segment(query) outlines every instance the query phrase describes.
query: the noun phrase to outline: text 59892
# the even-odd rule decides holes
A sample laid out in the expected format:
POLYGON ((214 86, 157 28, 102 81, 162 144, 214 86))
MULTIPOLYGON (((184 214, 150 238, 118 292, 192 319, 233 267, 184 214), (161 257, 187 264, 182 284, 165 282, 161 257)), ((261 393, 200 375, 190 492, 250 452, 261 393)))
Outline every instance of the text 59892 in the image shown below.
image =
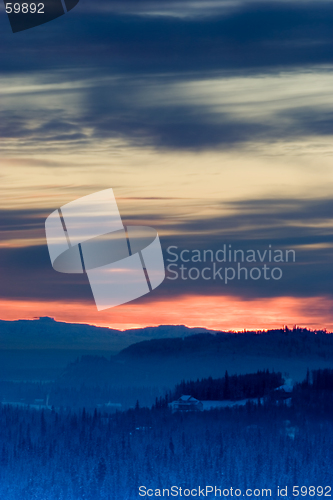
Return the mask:
POLYGON ((13 13, 16 14, 22 13, 23 14, 44 14, 44 3, 21 3, 23 4, 17 3, 6 3, 6 13, 9 14, 13 13))

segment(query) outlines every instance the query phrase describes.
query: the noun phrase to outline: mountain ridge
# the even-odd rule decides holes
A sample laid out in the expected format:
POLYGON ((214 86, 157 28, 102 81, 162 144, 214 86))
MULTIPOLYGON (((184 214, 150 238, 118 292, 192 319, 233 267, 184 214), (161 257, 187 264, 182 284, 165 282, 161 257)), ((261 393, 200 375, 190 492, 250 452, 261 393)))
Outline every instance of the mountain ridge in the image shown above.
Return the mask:
POLYGON ((105 350, 115 353, 132 344, 140 341, 157 337, 164 338, 182 337, 199 333, 208 333, 212 331, 204 328, 189 328, 184 325, 160 325, 156 327, 147 327, 135 329, 122 330, 86 324, 60 322, 48 317, 42 317, 37 319, 29 320, 24 319, 12 321, 0 320, 0 349, 64 349, 87 350, 105 350))

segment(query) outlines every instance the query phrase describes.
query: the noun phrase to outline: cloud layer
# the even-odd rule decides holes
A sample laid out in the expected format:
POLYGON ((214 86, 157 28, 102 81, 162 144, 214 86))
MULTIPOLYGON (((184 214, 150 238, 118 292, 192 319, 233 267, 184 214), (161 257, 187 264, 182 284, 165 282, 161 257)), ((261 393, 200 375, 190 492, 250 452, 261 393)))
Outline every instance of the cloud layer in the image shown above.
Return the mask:
POLYGON ((44 221, 49 212, 64 202, 105 187, 117 188, 117 198, 127 223, 152 225, 159 231, 164 251, 171 245, 183 249, 218 250, 223 243, 239 249, 294 248, 297 256, 296 263, 284 266, 283 280, 267 283, 252 281, 222 285, 218 282, 167 280, 154 294, 141 299, 138 305, 183 297, 240 297, 243 301, 292 297, 306 300, 332 296, 332 203, 329 195, 332 178, 330 168, 333 105, 332 94, 332 35, 333 9, 329 1, 177 1, 115 0, 81 1, 72 12, 46 25, 13 35, 5 14, 0 13, 0 90, 2 101, 0 116, 1 156, 4 161, 1 188, 0 297, 7 300, 79 303, 93 303, 86 277, 55 273, 51 267, 45 242, 44 221))
MULTIPOLYGON (((266 199, 255 201, 246 201, 228 204, 229 214, 207 219, 177 219, 170 222, 169 218, 154 217, 149 214, 129 218, 123 223, 138 225, 147 218, 160 231, 166 266, 175 259, 167 250, 171 245, 173 253, 180 255, 181 250, 190 250, 186 255, 187 259, 193 250, 212 250, 215 254, 217 250, 231 246, 232 250, 241 249, 246 253, 249 249, 261 252, 268 251, 270 245, 273 250, 295 250, 296 262, 268 265, 281 267, 284 273, 283 279, 276 281, 230 281, 227 285, 219 280, 165 280, 164 284, 152 295, 147 296, 147 301, 159 300, 164 297, 187 295, 232 295, 244 298, 263 297, 282 297, 288 294, 297 297, 332 296, 332 284, 333 274, 331 260, 333 244, 333 233, 329 214, 333 209, 331 200, 312 200, 300 202, 291 199, 271 200, 266 199)), ((91 301, 92 297, 86 276, 55 273, 51 267, 46 244, 37 245, 33 243, 33 237, 44 239, 44 211, 26 212, 15 211, 2 214, 2 228, 7 230, 7 240, 10 235, 15 242, 16 231, 26 241, 32 240, 31 246, 4 247, 0 249, 2 278, 0 289, 0 297, 36 300, 52 300, 91 301)), ((179 259, 178 264, 201 269, 207 264, 194 262, 184 263, 179 259)), ((218 266, 225 268, 235 264, 216 262, 218 266)), ((262 268, 263 264, 257 258, 257 263, 250 265, 262 268)), ((175 276, 169 273, 169 277, 175 276)))

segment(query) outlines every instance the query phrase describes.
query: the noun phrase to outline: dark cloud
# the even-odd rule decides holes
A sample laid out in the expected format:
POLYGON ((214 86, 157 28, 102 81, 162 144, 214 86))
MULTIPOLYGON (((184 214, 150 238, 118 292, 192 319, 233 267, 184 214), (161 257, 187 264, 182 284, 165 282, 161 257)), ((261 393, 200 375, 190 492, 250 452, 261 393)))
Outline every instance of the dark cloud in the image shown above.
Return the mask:
MULTIPOLYGON (((133 74, 154 73, 219 71, 226 70, 247 73, 260 69, 289 68, 294 66, 332 63, 332 43, 331 29, 333 18, 333 8, 329 2, 272 2, 239 4, 238 9, 226 10, 213 16, 188 17, 180 18, 167 16, 133 15, 132 9, 123 10, 121 14, 99 9, 100 4, 96 2, 96 12, 86 13, 84 8, 79 6, 70 14, 50 23, 20 34, 12 35, 6 15, 0 17, 2 37, 0 53, 2 73, 16 71, 53 70, 57 68, 77 68, 82 72, 101 71, 105 73, 128 73, 133 74)), ((139 2, 138 13, 142 10, 139 2)))
POLYGON ((234 147, 242 143, 253 142, 267 142, 283 139, 292 140, 309 136, 324 135, 332 135, 333 131, 332 112, 309 107, 284 111, 273 112, 259 122, 256 116, 252 121, 250 116, 241 119, 227 113, 220 112, 216 121, 216 115, 207 109, 194 106, 170 106, 161 108, 157 106, 144 109, 138 107, 124 106, 122 112, 113 111, 111 106, 105 106, 104 110, 97 113, 92 113, 96 106, 96 98, 92 98, 90 114, 84 115, 84 123, 92 128, 94 138, 120 137, 128 139, 139 145, 151 145, 160 148, 195 150, 234 147))
POLYGON ((4 231, 27 231, 27 237, 30 230, 40 228, 41 221, 45 219, 49 214, 46 210, 40 209, 33 209, 31 210, 27 209, 25 210, 11 210, 1 211, 0 224, 0 237, 3 242, 7 239, 4 236, 4 231))
POLYGON ((284 128, 286 137, 287 136, 293 137, 295 134, 301 136, 314 135, 312 136, 319 135, 323 136, 328 135, 332 135, 333 131, 333 111, 329 109, 318 109, 309 105, 296 108, 295 107, 291 110, 287 110, 277 113, 276 120, 282 122, 288 119, 288 125, 284 128))
POLYGON ((87 301, 92 300, 92 295, 86 275, 78 275, 62 274, 55 272, 51 266, 48 250, 46 245, 35 246, 16 248, 1 248, 0 252, 1 258, 1 269, 2 279, 0 287, 0 294, 4 299, 53 301, 62 301, 69 300, 74 302, 78 300, 87 301))
MULTIPOLYGON (((243 143, 332 134, 332 112, 316 106, 314 102, 276 111, 259 121, 255 115, 240 117, 222 109, 217 116, 208 106, 182 102, 161 105, 157 100, 152 104, 142 98, 143 93, 149 94, 150 87, 183 83, 191 80, 231 76, 245 77, 256 74, 266 75, 283 70, 293 70, 332 63, 333 43, 331 32, 333 9, 329 2, 292 2, 236 3, 233 9, 226 8, 225 2, 215 2, 212 16, 209 9, 201 16, 172 17, 176 2, 159 2, 157 7, 170 12, 170 16, 153 16, 153 3, 144 1, 107 2, 98 0, 95 14, 83 1, 69 14, 43 26, 13 35, 5 16, 1 14, 0 75, 19 73, 27 101, 30 94, 36 106, 20 106, 20 112, 9 109, 1 113, 0 134, 7 138, 13 137, 40 143, 48 141, 83 144, 95 139, 114 137, 124 138, 140 146, 154 146, 158 148, 187 149, 228 148, 243 143), (48 92, 62 104, 62 96, 66 93, 65 109, 45 109, 48 92), (25 78, 38 73, 39 90, 24 90, 25 78), (67 87, 50 90, 46 84, 68 83, 67 87), (41 105, 36 101, 36 95, 40 97, 41 105)), ((194 7, 189 1, 179 3, 190 13, 194 7)))
POLYGON ((95 138, 119 137, 126 138, 139 145, 152 145, 158 148, 183 149, 191 150, 209 149, 219 147, 230 147, 243 142, 258 140, 266 140, 274 134, 273 129, 269 135, 269 129, 265 123, 260 124, 249 121, 236 121, 233 117, 223 113, 219 113, 219 123, 210 123, 209 118, 209 113, 183 106, 171 106, 162 108, 156 107, 148 109, 135 109, 128 107, 124 113, 108 113, 106 108, 103 113, 86 115, 86 123, 93 127, 95 138))
MULTIPOLYGON (((239 117, 237 113, 217 111, 211 104, 201 105, 191 102, 174 104, 171 90, 170 105, 159 104, 156 97, 152 104, 147 97, 149 87, 163 95, 164 77, 133 80, 123 76, 115 82, 110 81, 104 82, 97 80, 94 86, 82 89, 79 94, 81 103, 80 108, 64 109, 63 114, 71 118, 50 118, 50 113, 40 108, 23 113, 19 118, 17 111, 8 110, 1 113, 0 134, 7 138, 19 138, 37 144, 51 142, 83 144, 90 144, 95 140, 113 138, 125 139, 138 146, 152 146, 158 148, 194 150, 221 148, 232 148, 240 144, 255 142, 267 142, 286 139, 291 140, 307 137, 331 135, 333 131, 332 110, 322 110, 322 105, 301 104, 288 109, 289 103, 287 99, 279 104, 283 109, 270 110, 265 114, 267 103, 257 96, 257 112, 264 112, 260 122, 255 112, 252 119, 251 112, 239 117)), ((301 100, 307 100, 305 95, 301 100)))
MULTIPOLYGON (((302 296, 329 295, 333 296, 333 269, 332 264, 333 232, 331 226, 333 204, 331 200, 317 200, 299 201, 287 200, 269 200, 247 201, 227 204, 234 209, 232 215, 217 217, 206 220, 196 220, 183 222, 178 225, 176 236, 164 238, 164 249, 173 244, 178 247, 177 254, 183 249, 212 249, 214 253, 226 245, 228 251, 230 243, 232 251, 238 249, 245 251, 250 249, 259 250, 261 254, 270 248, 284 250, 294 249, 296 253, 296 263, 280 264, 267 264, 272 267, 279 266, 283 269, 283 279, 273 282, 254 281, 230 282, 227 287, 218 281, 208 285, 204 280, 192 281, 175 281, 178 287, 178 293, 199 293, 207 294, 214 293, 233 294, 249 298, 280 296, 302 296)), ((205 267, 205 264, 187 263, 187 267, 205 267)), ((235 264, 221 263, 223 267, 235 266, 235 264)), ((257 259, 257 263, 252 265, 262 268, 262 264, 257 259)), ((165 258, 173 258, 165 251, 165 258)))
MULTIPOLYGON (((298 201, 290 199, 270 200, 247 201, 221 206, 221 215, 207 219, 198 217, 194 220, 184 220, 154 217, 149 214, 139 217, 134 215, 123 220, 124 224, 151 224, 161 233, 165 227, 174 234, 160 237, 165 259, 174 259, 167 251, 168 246, 176 246, 178 256, 183 249, 204 251, 210 248, 214 252, 230 244, 233 250, 240 249, 244 251, 251 249, 262 253, 270 248, 285 250, 294 249, 296 253, 296 262, 270 264, 265 262, 272 267, 279 266, 283 271, 283 279, 276 281, 233 281, 226 285, 220 281, 167 280, 153 293, 140 301, 151 301, 166 297, 175 297, 186 294, 221 295, 234 295, 247 299, 265 297, 287 296, 304 297, 328 295, 333 297, 333 272, 332 261, 333 233, 331 225, 333 202, 326 199, 318 200, 298 201)), ((0 248, 1 271, 0 296, 5 298, 46 300, 93 301, 88 281, 84 275, 75 275, 56 273, 51 266, 45 241, 45 245, 16 248, 0 248)), ((27 239, 33 230, 34 236, 44 239, 44 213, 39 211, 23 214, 15 211, 3 214, 3 225, 12 228, 11 238, 15 237, 15 231, 26 231, 27 239)), ((205 268, 205 263, 183 263, 187 267, 205 268)), ((220 263, 222 267, 235 265, 220 263)), ((263 267, 259 261, 255 266, 263 267)))

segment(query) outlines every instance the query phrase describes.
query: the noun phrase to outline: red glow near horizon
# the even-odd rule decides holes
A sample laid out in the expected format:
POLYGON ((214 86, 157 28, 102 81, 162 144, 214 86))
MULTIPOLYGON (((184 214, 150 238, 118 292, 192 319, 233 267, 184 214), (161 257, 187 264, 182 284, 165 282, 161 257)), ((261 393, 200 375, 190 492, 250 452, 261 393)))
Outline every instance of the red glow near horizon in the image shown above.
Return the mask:
POLYGON ((25 301, 2 300, 0 304, 1 308, 0 317, 4 320, 31 319, 43 316, 50 316, 59 321, 74 323, 84 323, 123 330, 133 328, 142 328, 147 326, 170 325, 177 325, 181 324, 191 327, 202 327, 214 330, 264 330, 296 325, 313 329, 325 329, 333 332, 332 306, 329 297, 314 297, 304 298, 286 297, 246 300, 235 297, 195 296, 185 296, 174 299, 156 301, 148 304, 138 304, 134 302, 100 312, 97 311, 95 305, 90 303, 25 301))

